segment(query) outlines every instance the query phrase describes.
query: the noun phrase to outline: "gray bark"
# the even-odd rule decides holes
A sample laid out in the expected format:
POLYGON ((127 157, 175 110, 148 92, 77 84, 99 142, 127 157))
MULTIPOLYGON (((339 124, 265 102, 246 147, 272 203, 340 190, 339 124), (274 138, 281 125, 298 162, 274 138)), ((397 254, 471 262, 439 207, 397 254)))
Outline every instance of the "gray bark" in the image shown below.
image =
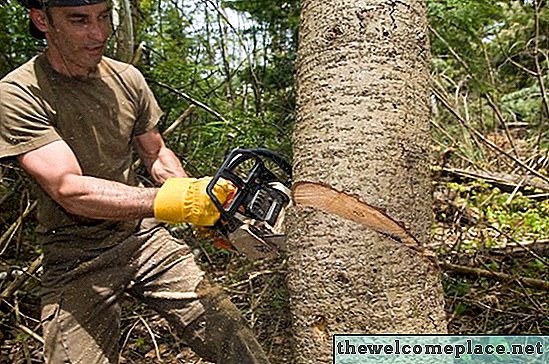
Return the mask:
MULTIPOLYGON (((303 0, 297 69, 298 89, 298 107, 294 141, 294 182, 318 183, 357 197, 369 205, 381 209, 424 246, 429 241, 431 220, 431 185, 429 171, 429 123, 428 72, 429 49, 424 1, 418 0, 392 1, 376 0, 303 0)), ((313 207, 298 206, 289 220, 289 284, 295 335, 296 363, 331 363, 331 335, 337 333, 445 333, 446 329, 443 297, 438 267, 417 250, 412 249, 393 238, 313 207)))
POLYGON ((114 34, 116 41, 116 58, 122 61, 131 62, 133 58, 134 44, 134 39, 132 18, 130 0, 113 0, 113 18, 114 34))

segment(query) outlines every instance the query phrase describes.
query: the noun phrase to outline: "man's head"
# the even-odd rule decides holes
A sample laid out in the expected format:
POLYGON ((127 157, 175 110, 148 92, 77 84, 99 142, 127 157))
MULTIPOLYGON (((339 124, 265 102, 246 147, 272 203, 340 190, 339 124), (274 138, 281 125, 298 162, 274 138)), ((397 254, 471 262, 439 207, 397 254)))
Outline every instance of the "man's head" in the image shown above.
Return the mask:
MULTIPOLYGON (((76 6, 89 5, 106 1, 107 0, 19 0, 20 3, 25 7, 29 9, 33 8, 36 9, 46 9, 47 7, 64 6, 76 6)), ((38 39, 45 39, 45 34, 38 29, 34 24, 31 19, 29 22, 29 29, 32 36, 38 39)))
POLYGON ((70 75, 80 75, 88 73, 97 67, 102 57, 111 30, 110 11, 106 0, 20 0, 30 9, 29 14, 31 22, 30 29, 33 36, 45 38, 48 44, 48 57, 54 68, 60 72, 70 75))

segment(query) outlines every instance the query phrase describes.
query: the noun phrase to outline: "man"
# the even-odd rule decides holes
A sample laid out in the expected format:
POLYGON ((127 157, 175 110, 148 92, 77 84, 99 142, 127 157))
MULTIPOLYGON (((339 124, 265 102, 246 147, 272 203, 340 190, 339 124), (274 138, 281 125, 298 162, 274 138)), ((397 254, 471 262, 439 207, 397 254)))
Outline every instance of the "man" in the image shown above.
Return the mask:
MULTIPOLYGON (((211 285, 195 262, 189 247, 173 239, 157 220, 168 222, 187 222, 205 226, 212 225, 219 215, 204 191, 209 180, 188 178, 178 159, 165 145, 156 127, 161 112, 142 75, 132 66, 104 57, 103 52, 110 34, 110 10, 105 0, 28 0, 31 34, 45 38, 48 46, 45 51, 0 80, 0 158, 13 156, 38 184, 38 234, 44 250, 44 274, 42 280, 42 316, 45 345, 44 354, 47 363, 117 363, 121 297, 125 291, 146 303, 166 318, 191 348, 206 360, 221 363, 268 363, 266 356, 236 308, 217 286, 211 285), (132 147, 136 150, 153 179, 161 188, 138 188, 131 165, 132 147)), ((232 194, 232 186, 223 180, 214 190, 222 202, 232 194)))

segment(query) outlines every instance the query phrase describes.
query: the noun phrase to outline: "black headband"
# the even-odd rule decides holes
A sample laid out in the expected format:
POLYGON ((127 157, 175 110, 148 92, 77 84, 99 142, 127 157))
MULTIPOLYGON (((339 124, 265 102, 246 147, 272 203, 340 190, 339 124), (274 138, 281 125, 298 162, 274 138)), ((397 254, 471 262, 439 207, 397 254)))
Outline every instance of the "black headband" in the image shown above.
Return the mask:
POLYGON ((61 7, 78 6, 82 6, 95 4, 107 1, 105 0, 44 0, 42 1, 46 7, 61 7))
POLYGON ((95 4, 107 1, 105 0, 19 0, 20 3, 27 8, 37 8, 39 9, 47 7, 61 7, 78 6, 82 6, 95 4))

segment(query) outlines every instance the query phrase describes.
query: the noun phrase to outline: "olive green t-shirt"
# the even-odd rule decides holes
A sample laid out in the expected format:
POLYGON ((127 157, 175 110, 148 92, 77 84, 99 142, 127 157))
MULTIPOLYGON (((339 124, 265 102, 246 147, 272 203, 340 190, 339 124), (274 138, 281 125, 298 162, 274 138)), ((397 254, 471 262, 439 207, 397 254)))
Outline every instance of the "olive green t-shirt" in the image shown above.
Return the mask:
MULTIPOLYGON (((0 158, 20 155, 61 139, 67 143, 74 153, 85 175, 116 181, 130 185, 136 184, 132 166, 132 138, 154 128, 162 113, 142 74, 133 66, 104 57, 94 75, 85 79, 64 76, 52 68, 45 54, 41 54, 10 73, 0 81, 0 158)), ((98 238, 106 228, 123 230, 136 224, 89 219, 69 214, 40 188, 38 188, 38 218, 41 232, 60 237, 76 232, 85 236, 91 234, 98 238)))

